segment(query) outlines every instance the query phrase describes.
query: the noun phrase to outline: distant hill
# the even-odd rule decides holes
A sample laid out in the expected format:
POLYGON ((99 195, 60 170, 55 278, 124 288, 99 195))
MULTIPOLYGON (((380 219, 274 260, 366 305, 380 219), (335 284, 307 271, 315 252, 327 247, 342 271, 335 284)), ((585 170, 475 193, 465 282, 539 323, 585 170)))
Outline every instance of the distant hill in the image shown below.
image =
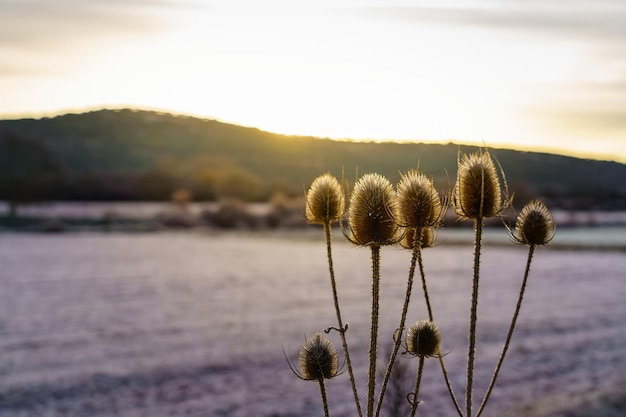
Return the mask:
MULTIPOLYGON (((349 142, 309 137, 281 135, 211 120, 153 112, 127 110, 104 110, 39 119, 0 120, 0 139, 10 133, 38 143, 53 157, 60 170, 52 174, 45 197, 55 199, 167 199, 175 189, 189 188, 198 199, 210 200, 229 195, 250 200, 266 199, 276 191, 299 196, 318 174, 328 171, 340 177, 344 171, 346 180, 353 181, 357 174, 376 171, 396 182, 401 172, 417 167, 433 177, 441 189, 448 189, 454 182, 458 154, 476 150, 469 147, 447 144, 349 142)), ((525 152, 492 148, 492 153, 503 167, 511 189, 523 200, 536 196, 543 196, 564 207, 624 208, 626 199, 626 165, 614 162, 588 160, 543 153, 525 152)), ((0 177, 11 177, 7 164, 0 162, 0 177)), ((0 141, 0 154, 8 152, 6 142, 0 141)))

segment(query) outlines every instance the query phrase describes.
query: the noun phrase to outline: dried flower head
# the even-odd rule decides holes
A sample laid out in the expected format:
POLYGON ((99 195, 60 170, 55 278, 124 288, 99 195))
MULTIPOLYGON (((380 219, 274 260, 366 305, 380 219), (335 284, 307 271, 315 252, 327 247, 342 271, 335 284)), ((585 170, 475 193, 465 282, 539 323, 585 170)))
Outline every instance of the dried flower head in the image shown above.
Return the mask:
POLYGON ((457 179, 454 192, 455 212, 463 218, 474 219, 474 220, 496 216, 508 205, 508 198, 503 202, 499 176, 494 163, 488 151, 464 155, 458 164, 457 179))
POLYGON ((330 340, 321 334, 318 333, 306 340, 300 351, 299 358, 299 364, 301 372, 301 378, 307 380, 314 380, 329 379, 335 377, 338 373, 338 356, 335 348, 330 340))
POLYGON ((355 244, 364 246, 373 245, 387 245, 396 243, 398 228, 397 224, 398 210, 397 197, 392 185, 385 177, 375 173, 365 175, 358 180, 352 193, 348 212, 349 232, 348 239, 355 244))
POLYGON ((341 186, 335 177, 328 173, 326 173, 317 177, 313 182, 306 196, 306 218, 311 223, 324 224, 333 222, 340 219, 344 212, 345 196, 341 186))
POLYGON ((524 206, 517 217, 515 233, 512 237, 517 243, 531 245, 543 245, 549 243, 553 238, 555 231, 555 224, 552 216, 549 210, 541 200, 534 200, 524 206))
POLYGON ((426 176, 414 170, 411 170, 402 176, 397 188, 400 217, 401 226, 416 228, 437 226, 441 220, 442 212, 442 206, 439 194, 434 188, 432 180, 426 176))
MULTIPOLYGON (((426 227, 421 229, 422 236, 421 237, 421 249, 432 247, 435 241, 435 227, 426 227)), ((406 228, 401 244, 404 248, 409 249, 413 249, 415 242, 415 236, 418 229, 412 228, 406 228)))
POLYGON ((441 336, 438 326, 434 322, 427 320, 419 320, 409 327, 406 338, 407 351, 414 356, 425 357, 440 356, 441 336))

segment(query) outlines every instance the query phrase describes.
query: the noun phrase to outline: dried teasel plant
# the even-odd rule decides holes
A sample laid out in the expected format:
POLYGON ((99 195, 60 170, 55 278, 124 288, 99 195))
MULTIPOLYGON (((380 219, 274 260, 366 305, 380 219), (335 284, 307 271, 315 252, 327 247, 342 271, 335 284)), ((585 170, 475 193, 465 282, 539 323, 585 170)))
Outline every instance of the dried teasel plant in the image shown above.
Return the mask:
POLYGON ((356 183, 350 199, 348 214, 348 228, 346 235, 347 239, 354 244, 360 246, 378 247, 397 243, 399 239, 397 220, 399 216, 397 196, 392 184, 383 175, 373 173, 363 175, 356 183))
POLYGON ((437 325, 433 322, 429 320, 419 320, 409 327, 406 338, 406 352, 412 356, 428 358, 440 356, 442 339, 440 331, 437 325))
POLYGON ((380 288, 380 246, 395 244, 399 241, 399 229, 397 223, 398 215, 398 205, 396 192, 388 179, 381 175, 376 173, 363 175, 356 183, 350 199, 348 214, 348 231, 344 233, 349 241, 356 245, 369 247, 371 251, 372 269, 372 300, 369 354, 367 402, 367 417, 372 417, 374 412, 374 397, 376 382, 377 348, 380 288))
POLYGON ((553 239, 555 232, 555 225, 552 214, 542 201, 538 200, 534 200, 526 204, 522 209, 517 217, 516 221, 515 232, 507 227, 510 236, 517 244, 529 246, 526 265, 514 313, 509 328, 504 345, 486 393, 476 415, 478 417, 481 415, 489 399, 499 374, 500 370, 509 347, 520 311, 528 280, 531 264, 535 249, 539 245, 546 245, 553 239))
MULTIPOLYGON (((340 333, 351 378, 358 417, 363 417, 361 409, 345 336, 348 326, 342 321, 334 273, 331 246, 331 223, 339 221, 346 238, 355 245, 370 248, 372 265, 372 297, 367 388, 367 417, 379 417, 384 396, 399 347, 404 346, 406 355, 419 358, 415 387, 407 396, 413 417, 420 403, 418 399, 424 360, 431 357, 438 359, 450 395, 459 417, 480 417, 489 399, 511 340, 522 302, 533 254, 536 247, 550 242, 554 235, 554 221, 547 207, 540 201, 534 201, 524 206, 519 214, 514 228, 506 227, 513 242, 529 246, 529 254, 518 300, 505 343, 488 388, 477 413, 473 414, 473 380, 476 337, 481 245, 484 219, 499 216, 511 203, 503 170, 485 149, 475 153, 459 156, 456 182, 451 198, 440 197, 429 178, 414 169, 402 175, 396 191, 386 178, 378 174, 366 174, 358 180, 350 197, 347 213, 347 228, 344 223, 345 197, 338 181, 329 174, 324 174, 314 180, 307 195, 306 217, 309 222, 324 225, 326 239, 329 270, 337 316, 337 327, 328 327, 326 333, 333 329, 340 333), (434 321, 422 259, 422 250, 434 245, 436 232, 447 209, 450 200, 460 220, 471 220, 474 225, 474 256, 467 366, 467 382, 465 394, 465 413, 461 409, 454 394, 441 353, 441 334, 434 321), (397 243, 413 252, 400 324, 394 333, 392 352, 375 405, 380 283, 380 247, 397 243), (416 322, 406 330, 406 338, 402 339, 411 292, 413 277, 418 266, 429 319, 416 322)), ((341 373, 337 366, 336 352, 328 339, 319 334, 307 339, 300 353, 298 371, 290 364, 292 371, 302 379, 319 381, 326 417, 328 408, 324 381, 341 373)))
POLYGON ((399 244, 404 248, 409 250, 413 250, 417 244, 422 249, 430 248, 434 246, 436 241, 436 236, 435 227, 426 227, 421 230, 421 237, 417 235, 416 229, 410 228, 405 228, 402 239, 399 244), (416 237, 420 238, 419 242, 416 242, 416 237))
MULTIPOLYGON (((420 250, 433 245, 434 241, 435 230, 440 224, 447 208, 442 202, 439 194, 436 190, 431 179, 416 170, 411 170, 402 175, 397 187, 398 203, 399 225, 403 229, 402 246, 412 251, 412 258, 407 283, 405 299, 397 332, 399 334, 403 333, 411 295, 416 264, 419 264, 426 300, 429 311, 429 316, 432 316, 430 304, 428 297, 420 250)), ((390 356, 378 399, 376 416, 380 413, 387 387, 400 345, 400 338, 395 338, 394 347, 390 356)))
POLYGON ((410 416, 414 417, 420 402, 418 398, 424 366, 424 358, 441 357, 441 335, 438 326, 433 322, 429 320, 420 320, 411 325, 407 331, 406 344, 407 353, 419 359, 418 367, 414 391, 409 394, 408 398, 411 405, 411 411, 410 416))
POLYGON ((509 230, 511 238, 517 243, 524 245, 543 245, 547 244, 553 239, 555 232, 555 225, 554 220, 550 212, 544 203, 539 200, 533 200, 524 206, 517 217, 514 233, 509 230))
POLYGON ((331 379, 338 375, 339 368, 338 363, 338 355, 331 341, 320 333, 317 333, 313 336, 306 339, 300 351, 298 360, 300 369, 300 377, 305 380, 310 380, 331 379))
POLYGON ((469 333, 465 411, 467 417, 472 417, 473 397, 473 381, 476 338, 477 314, 481 248, 484 219, 500 215, 504 209, 510 205, 511 200, 508 195, 508 189, 503 171, 501 171, 504 182, 504 195, 497 169, 490 154, 486 149, 459 158, 458 162, 456 183, 454 189, 454 209, 460 219, 468 219, 474 221, 474 255, 473 278, 471 301, 469 333))
MULTIPOLYGON (((489 151, 485 150, 465 155, 458 160, 457 177, 454 192, 454 204, 455 212, 462 218, 482 221, 482 219, 497 216, 511 203, 508 194, 508 188, 504 180, 504 191, 496 167, 489 151)), ((500 171, 504 179, 503 170, 500 171)))
POLYGON ((324 380, 333 378, 340 374, 340 369, 338 365, 338 355, 331 341, 320 333, 317 333, 313 336, 306 339, 300 351, 298 360, 300 371, 298 372, 288 359, 288 363, 292 371, 298 378, 308 381, 318 381, 324 409, 325 416, 329 417, 329 410, 325 384, 324 380))
POLYGON ((345 204, 345 197, 343 189, 336 178, 329 173, 325 173, 317 177, 313 182, 306 195, 306 202, 305 213, 307 221, 311 223, 324 225, 335 221, 339 221, 343 217, 345 204))
POLYGON ((398 201, 400 218, 400 224, 404 227, 412 229, 437 227, 440 223, 445 212, 440 196, 433 185, 433 181, 424 174, 415 170, 411 170, 402 175, 401 179, 397 186, 398 201))
POLYGON ((341 220, 344 214, 345 206, 345 195, 343 189, 336 178, 328 172, 317 177, 313 182, 306 196, 306 217, 309 222, 323 225, 327 252, 327 259, 333 299, 337 321, 337 329, 340 334, 345 358, 350 378, 358 416, 362 417, 362 412, 351 359, 345 332, 349 329, 347 323, 344 325, 341 313, 338 293, 334 270, 332 252, 332 222, 341 220))

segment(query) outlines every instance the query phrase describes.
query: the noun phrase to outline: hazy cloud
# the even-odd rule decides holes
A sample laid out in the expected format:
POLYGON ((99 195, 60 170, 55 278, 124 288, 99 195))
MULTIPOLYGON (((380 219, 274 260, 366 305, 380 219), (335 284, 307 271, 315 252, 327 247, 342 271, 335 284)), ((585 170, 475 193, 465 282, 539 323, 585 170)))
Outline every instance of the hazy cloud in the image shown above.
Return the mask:
POLYGON ((605 135, 608 133, 616 136, 620 134, 623 138, 626 133, 626 108, 622 111, 606 111, 602 112, 584 111, 563 111, 561 112, 553 111, 550 115, 556 123, 560 123, 562 127, 574 132, 580 133, 582 131, 587 133, 591 136, 597 136, 600 131, 605 135))
POLYGON ((150 13, 154 8, 164 5, 163 1, 133 1, 129 2, 113 1, 74 0, 56 1, 34 0, 0 0, 0 45, 9 45, 27 48, 36 48, 53 44, 62 45, 66 42, 82 42, 86 38, 95 37, 117 32, 126 33, 136 33, 157 31, 163 27, 164 23, 150 13))
POLYGON ((472 27, 491 28, 512 33, 521 33, 526 35, 537 33, 553 36, 560 36, 584 39, 595 38, 605 40, 613 40, 623 42, 626 37, 626 2, 620 0, 546 1, 494 0, 462 3, 453 7, 449 3, 421 2, 416 6, 392 6, 361 8, 361 11, 373 16, 392 18, 400 21, 460 25, 472 27))
MULTIPOLYGON (((399 24, 448 26, 463 30, 481 30, 496 37, 505 37, 513 49, 520 43, 532 47, 549 45, 556 51, 565 46, 570 54, 575 52, 577 59, 575 68, 564 67, 567 80, 555 80, 538 86, 529 81, 528 86, 535 90, 542 89, 542 98, 523 111, 532 120, 536 120, 549 130, 568 132, 572 137, 583 136, 590 138, 604 135, 616 138, 626 136, 626 1, 620 0, 503 0, 449 1, 438 2, 422 1, 394 7, 385 6, 354 9, 371 19, 385 19, 395 21, 399 24)), ((542 66, 541 60, 531 65, 542 66)))
MULTIPOLYGON (((189 106, 185 111, 201 112, 245 123, 260 119, 254 101, 269 84, 296 100, 307 93, 315 99, 321 90, 310 85, 334 86, 333 94, 345 97, 359 96, 363 89, 350 86, 371 85, 380 97, 400 102, 413 94, 418 98, 409 102, 417 108, 431 96, 440 106, 424 105, 424 111, 443 111, 465 117, 464 103, 478 103, 472 117, 465 121, 470 132, 490 107, 510 116, 514 123, 548 138, 558 131, 591 139, 602 131, 611 138, 626 134, 626 0, 159 0, 0 0, 0 82, 9 101, 16 102, 27 88, 50 101, 38 108, 55 108, 60 89, 65 95, 67 86, 75 88, 64 106, 95 102, 133 101, 166 107, 189 106), (246 110, 239 100, 225 111, 232 92, 225 85, 250 92, 246 110), (149 84, 166 77, 194 94, 181 94, 182 88, 155 89, 149 84), (198 86, 222 92, 194 103, 198 86), (100 92, 102 85, 126 86, 121 88, 100 92), (94 86, 92 90, 85 92, 84 85, 94 86)), ((484 119, 489 133, 501 135, 498 120, 484 119)))
POLYGON ((522 110, 537 127, 565 137, 576 138, 582 138, 598 144, 603 140, 623 141, 626 135, 626 73, 622 78, 603 82, 582 82, 575 84, 565 83, 551 88, 551 99, 537 102, 522 110))
POLYGON ((533 123, 543 132, 545 137, 559 137, 565 140, 569 140, 572 146, 583 141, 589 144, 589 151, 602 155, 608 159, 615 160, 620 157, 623 161, 623 144, 620 151, 618 146, 626 136, 626 108, 601 111, 590 108, 578 110, 574 109, 548 108, 535 108, 528 112, 532 117, 533 123))
POLYGON ((133 0, 129 1, 115 0, 0 0, 0 52, 5 56, 0 64, 0 75, 6 77, 37 75, 47 74, 52 75, 65 70, 71 63, 84 57, 99 53, 112 38, 117 38, 121 43, 136 36, 156 34, 168 27, 167 13, 181 7, 193 7, 194 3, 169 0, 133 0))

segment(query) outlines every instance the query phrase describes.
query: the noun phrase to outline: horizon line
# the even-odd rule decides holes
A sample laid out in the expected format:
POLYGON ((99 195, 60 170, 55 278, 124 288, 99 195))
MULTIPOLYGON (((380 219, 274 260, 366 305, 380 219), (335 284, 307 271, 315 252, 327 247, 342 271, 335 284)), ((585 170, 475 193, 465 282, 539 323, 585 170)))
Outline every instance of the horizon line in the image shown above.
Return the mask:
POLYGON ((90 106, 79 108, 69 108, 51 111, 8 113, 0 114, 0 121, 20 120, 29 119, 38 120, 54 118, 69 115, 78 115, 102 111, 121 111, 125 110, 137 112, 148 112, 178 117, 187 117, 202 120, 209 120, 241 127, 253 129, 268 133, 290 137, 302 137, 341 142, 368 143, 422 144, 444 145, 473 146, 484 148, 548 154, 587 160, 626 164, 626 155, 620 158, 613 154, 595 153, 576 151, 569 151, 565 149, 546 146, 542 147, 536 146, 525 146, 512 143, 502 143, 495 146, 486 145, 487 141, 481 140, 463 140, 451 138, 441 139, 413 138, 391 138, 343 137, 321 136, 303 133, 291 133, 266 130, 256 126, 252 126, 207 115, 149 106, 114 105, 112 106, 90 106))

